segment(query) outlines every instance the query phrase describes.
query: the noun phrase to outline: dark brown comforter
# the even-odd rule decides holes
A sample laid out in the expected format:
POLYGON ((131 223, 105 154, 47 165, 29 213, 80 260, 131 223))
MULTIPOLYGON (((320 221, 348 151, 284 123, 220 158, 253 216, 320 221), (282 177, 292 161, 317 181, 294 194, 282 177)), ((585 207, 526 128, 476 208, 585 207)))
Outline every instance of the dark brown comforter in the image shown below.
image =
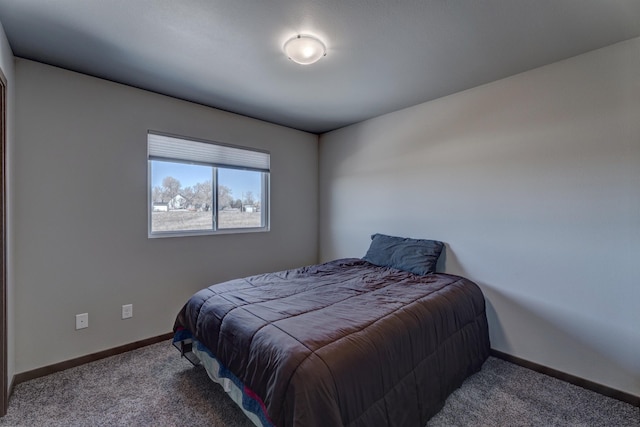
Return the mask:
POLYGON ((274 424, 278 426, 425 426, 427 420, 441 409, 447 396, 469 375, 479 370, 490 351, 484 299, 478 286, 465 278, 444 274, 416 275, 389 268, 378 267, 359 259, 342 259, 323 264, 229 281, 202 289, 190 299, 178 315, 174 330, 186 329, 263 401, 274 424))

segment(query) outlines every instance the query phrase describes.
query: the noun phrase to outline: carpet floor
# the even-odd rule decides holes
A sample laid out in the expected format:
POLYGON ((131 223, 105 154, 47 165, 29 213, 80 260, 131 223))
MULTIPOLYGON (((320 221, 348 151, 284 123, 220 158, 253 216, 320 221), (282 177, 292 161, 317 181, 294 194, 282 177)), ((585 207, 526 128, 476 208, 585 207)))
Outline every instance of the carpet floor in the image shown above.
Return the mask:
MULTIPOLYGON (((248 427, 252 425, 218 385, 210 381, 203 367, 194 367, 186 360, 181 358, 177 350, 167 341, 22 383, 16 386, 9 402, 8 414, 0 420, 0 426, 185 426, 190 425, 232 427, 248 427)), ((480 372, 471 377, 449 397, 443 410, 428 422, 427 427, 456 426, 593 426, 640 427, 640 408, 598 394, 495 358, 490 357, 480 372)))

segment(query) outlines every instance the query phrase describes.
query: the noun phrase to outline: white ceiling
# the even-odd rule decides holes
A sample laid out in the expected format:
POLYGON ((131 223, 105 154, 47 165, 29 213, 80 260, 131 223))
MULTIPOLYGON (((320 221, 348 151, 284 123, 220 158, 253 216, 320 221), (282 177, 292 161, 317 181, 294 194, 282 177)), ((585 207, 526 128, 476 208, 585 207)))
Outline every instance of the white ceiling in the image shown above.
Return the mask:
POLYGON ((0 19, 15 55, 106 79, 303 130, 320 133, 460 91, 640 35, 640 0, 250 0, 0 0, 0 19), (283 42, 300 32, 318 36, 327 44, 328 55, 314 65, 302 66, 289 61, 282 51, 283 42))

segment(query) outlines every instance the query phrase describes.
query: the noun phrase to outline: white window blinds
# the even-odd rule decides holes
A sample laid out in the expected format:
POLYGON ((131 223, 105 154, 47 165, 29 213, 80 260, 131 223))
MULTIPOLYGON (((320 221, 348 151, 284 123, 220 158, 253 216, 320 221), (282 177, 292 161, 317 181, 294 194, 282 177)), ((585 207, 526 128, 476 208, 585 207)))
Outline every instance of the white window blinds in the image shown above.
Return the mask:
POLYGON ((219 143, 200 141, 148 132, 148 160, 177 160, 197 164, 205 164, 214 166, 268 172, 270 171, 270 153, 268 152, 234 146, 219 143))

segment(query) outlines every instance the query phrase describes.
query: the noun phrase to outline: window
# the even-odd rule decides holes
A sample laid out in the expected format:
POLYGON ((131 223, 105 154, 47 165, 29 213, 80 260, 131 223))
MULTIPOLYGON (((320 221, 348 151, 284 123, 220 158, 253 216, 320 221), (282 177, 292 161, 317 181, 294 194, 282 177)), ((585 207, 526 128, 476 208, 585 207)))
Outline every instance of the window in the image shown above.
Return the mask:
POLYGON ((162 237, 240 232, 269 231, 269 195, 270 153, 258 150, 149 132, 148 137, 149 221, 149 237, 162 237))

